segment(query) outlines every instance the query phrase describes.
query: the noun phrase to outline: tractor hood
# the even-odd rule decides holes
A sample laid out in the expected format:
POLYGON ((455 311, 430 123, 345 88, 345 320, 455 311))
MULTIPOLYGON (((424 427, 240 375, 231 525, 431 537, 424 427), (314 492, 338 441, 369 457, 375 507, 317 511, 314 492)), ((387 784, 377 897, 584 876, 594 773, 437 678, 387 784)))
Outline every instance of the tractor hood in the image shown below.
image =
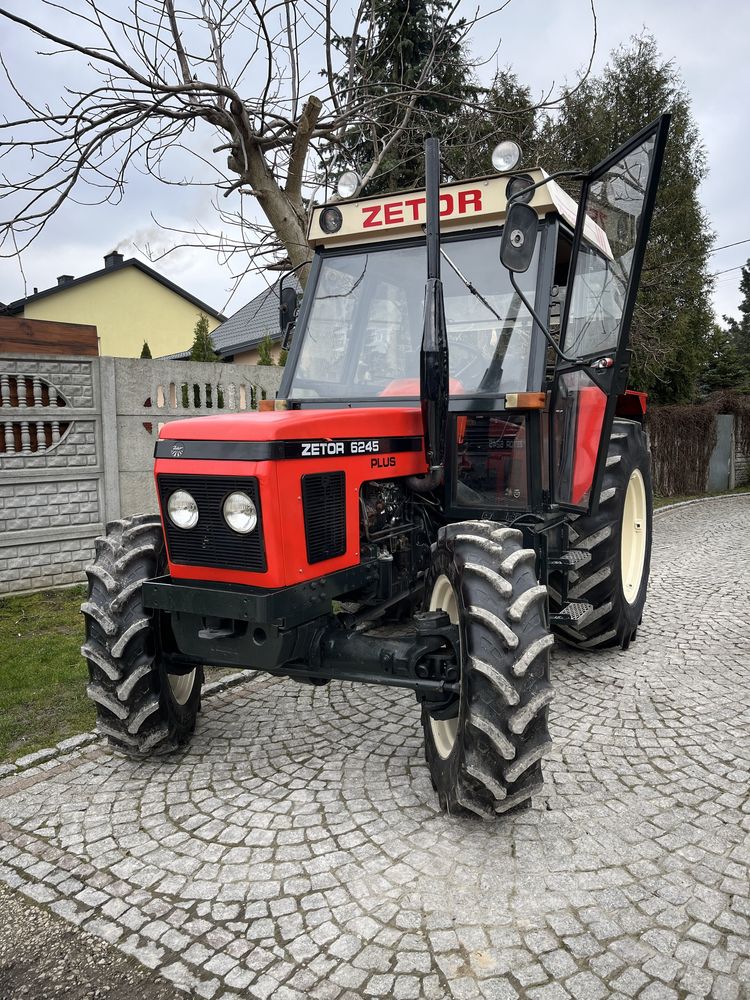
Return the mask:
POLYGON ((281 411, 234 413, 177 420, 164 425, 159 432, 159 441, 273 442, 282 441, 327 441, 350 440, 356 438, 379 439, 385 437, 417 436, 421 438, 423 434, 421 413, 418 405, 411 407, 388 407, 345 409, 312 409, 281 411))
POLYGON ((360 500, 363 484, 378 480, 422 475, 427 471, 420 407, 382 406, 375 408, 319 409, 231 414, 174 421, 163 427, 156 445, 154 471, 169 553, 169 571, 172 578, 239 584, 274 589, 316 579, 323 574, 356 566, 360 560, 360 500), (258 527, 245 537, 229 531, 222 516, 223 499, 234 490, 249 495, 258 509, 258 527), (183 530, 170 524, 165 505, 170 494, 183 489, 196 499, 201 514, 194 530, 183 530), (336 545, 327 546, 332 530, 336 535, 336 545))

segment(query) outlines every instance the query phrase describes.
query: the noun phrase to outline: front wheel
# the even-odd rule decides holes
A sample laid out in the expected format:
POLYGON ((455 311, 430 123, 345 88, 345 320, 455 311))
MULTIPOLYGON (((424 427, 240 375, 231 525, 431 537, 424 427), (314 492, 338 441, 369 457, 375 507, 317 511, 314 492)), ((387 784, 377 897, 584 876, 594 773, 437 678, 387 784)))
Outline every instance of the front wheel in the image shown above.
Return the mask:
POLYGON ((140 515, 108 523, 106 535, 96 540, 96 560, 86 570, 89 581, 89 594, 81 609, 85 617, 86 639, 81 651, 88 664, 90 680, 86 692, 96 706, 98 731, 116 748, 136 757, 171 750, 187 742, 194 731, 199 710, 203 670, 199 667, 184 673, 169 672, 159 651, 153 615, 142 605, 142 583, 166 571, 166 563, 160 518, 156 515, 140 515))
POLYGON ((439 711, 425 702, 422 712, 426 758, 441 807, 449 813, 468 810, 486 819, 526 805, 542 785, 541 760, 551 747, 546 715, 554 693, 549 681, 549 650, 554 641, 546 625, 546 589, 537 583, 534 552, 522 547, 522 532, 485 521, 467 521, 440 529, 426 583, 427 610, 443 610, 460 629, 460 696, 439 711))

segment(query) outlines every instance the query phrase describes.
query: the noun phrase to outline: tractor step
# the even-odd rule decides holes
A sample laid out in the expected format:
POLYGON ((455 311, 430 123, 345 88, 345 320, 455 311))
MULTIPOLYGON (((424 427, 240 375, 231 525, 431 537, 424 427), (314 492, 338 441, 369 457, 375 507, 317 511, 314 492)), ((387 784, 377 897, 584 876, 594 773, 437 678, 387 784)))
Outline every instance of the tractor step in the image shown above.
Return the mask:
POLYGON ((591 552, 587 550, 573 548, 558 556, 550 558, 549 563, 549 568, 553 570, 561 570, 565 571, 578 568, 590 562, 591 558, 591 552))
POLYGON ((571 602, 562 607, 560 611, 550 615, 550 623, 554 625, 581 625, 585 623, 585 619, 593 609, 593 605, 587 602, 571 602))

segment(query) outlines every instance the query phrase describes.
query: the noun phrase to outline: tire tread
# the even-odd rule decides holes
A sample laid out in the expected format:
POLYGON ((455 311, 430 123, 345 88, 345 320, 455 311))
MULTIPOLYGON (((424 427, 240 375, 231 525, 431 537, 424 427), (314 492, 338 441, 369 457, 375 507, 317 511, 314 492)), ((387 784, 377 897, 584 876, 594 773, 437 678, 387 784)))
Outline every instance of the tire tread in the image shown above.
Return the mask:
POLYGON ((82 605, 87 634, 81 652, 88 662, 90 680, 86 690, 97 711, 97 730, 117 749, 137 757, 152 753, 173 750, 187 741, 193 731, 200 702, 201 668, 196 669, 195 687, 180 713, 176 713, 163 691, 163 682, 151 644, 153 621, 141 602, 142 583, 156 574, 163 556, 163 543, 160 519, 157 515, 138 515, 131 518, 112 521, 107 526, 107 535, 95 541, 96 560, 88 569, 89 595, 82 605))
POLYGON ((541 785, 541 759, 551 746, 546 719, 553 692, 549 680, 549 651, 555 640, 547 627, 546 588, 540 586, 535 574, 535 552, 523 548, 522 532, 485 521, 451 524, 439 532, 425 589, 429 596, 439 575, 448 575, 457 600, 462 638, 462 688, 457 739, 448 757, 441 757, 433 738, 428 707, 422 707, 426 757, 441 806, 450 813, 468 811, 486 820, 527 805, 541 785))

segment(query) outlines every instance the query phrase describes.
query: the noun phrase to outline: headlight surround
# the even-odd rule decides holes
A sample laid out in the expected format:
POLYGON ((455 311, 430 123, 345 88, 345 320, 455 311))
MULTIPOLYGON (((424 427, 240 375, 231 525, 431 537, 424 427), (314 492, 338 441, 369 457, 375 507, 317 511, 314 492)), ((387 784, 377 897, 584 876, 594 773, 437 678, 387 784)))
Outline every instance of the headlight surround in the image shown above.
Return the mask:
POLYGON ((512 197, 514 201, 526 204, 530 203, 534 196, 535 191, 528 191, 523 195, 518 198, 517 193, 533 185, 534 181, 530 175, 526 174, 520 174, 512 177, 508 182, 506 186, 506 198, 510 201, 512 197))
POLYGON ((177 527, 184 530, 192 529, 198 522, 199 514, 197 503, 190 493, 184 490, 177 490, 169 496, 167 503, 167 512, 172 523, 177 527))
POLYGON ((327 234, 335 234, 341 229, 343 222, 343 217, 341 212, 336 206, 328 206, 321 211, 319 218, 319 224, 321 229, 327 234))
POLYGON ((225 520, 230 529, 241 534, 248 534, 256 528, 258 521, 258 517, 256 505, 248 495, 242 492, 233 492, 227 496, 222 505, 222 512, 225 520))

